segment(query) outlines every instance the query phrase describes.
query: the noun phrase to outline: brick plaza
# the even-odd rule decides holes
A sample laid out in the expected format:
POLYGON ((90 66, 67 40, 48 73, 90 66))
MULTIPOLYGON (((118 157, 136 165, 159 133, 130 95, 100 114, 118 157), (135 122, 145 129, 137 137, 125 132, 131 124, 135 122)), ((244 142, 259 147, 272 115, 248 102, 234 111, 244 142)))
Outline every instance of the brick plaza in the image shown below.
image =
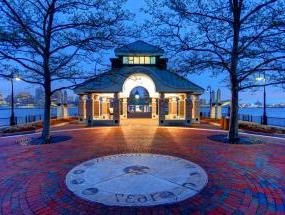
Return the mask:
MULTIPOLYGON (((58 137, 63 141, 47 145, 21 145, 17 143, 21 136, 0 138, 0 214, 114 214, 218 214, 285 214, 285 149, 285 139, 279 138, 250 136, 253 138, 258 138, 262 140, 261 144, 245 145, 235 145, 212 141, 209 137, 223 132, 197 128, 160 127, 146 125, 132 126, 89 128, 67 128, 63 131, 57 131, 51 134, 58 137), (77 197, 68 190, 65 184, 65 177, 69 170, 83 162, 100 156, 124 153, 133 153, 142 152, 170 155, 189 160, 201 166, 208 173, 208 183, 202 191, 193 197, 179 203, 147 207, 112 207, 86 201, 77 197)), ((33 138, 36 134, 28 137, 33 138)))

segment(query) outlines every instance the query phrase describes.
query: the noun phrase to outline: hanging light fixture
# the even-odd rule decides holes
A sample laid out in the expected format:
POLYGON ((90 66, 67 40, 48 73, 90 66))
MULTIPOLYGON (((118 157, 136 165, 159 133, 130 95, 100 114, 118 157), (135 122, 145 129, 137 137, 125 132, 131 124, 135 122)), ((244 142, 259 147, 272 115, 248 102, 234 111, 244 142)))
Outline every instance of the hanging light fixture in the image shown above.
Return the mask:
POLYGON ((140 97, 139 92, 137 90, 135 94, 135 99, 139 99, 140 97))

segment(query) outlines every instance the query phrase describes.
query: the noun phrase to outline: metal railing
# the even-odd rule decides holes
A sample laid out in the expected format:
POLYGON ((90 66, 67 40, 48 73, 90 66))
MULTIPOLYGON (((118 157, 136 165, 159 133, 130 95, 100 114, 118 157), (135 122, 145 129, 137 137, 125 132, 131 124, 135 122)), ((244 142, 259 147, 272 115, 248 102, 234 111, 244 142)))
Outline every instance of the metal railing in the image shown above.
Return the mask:
MULTIPOLYGON (((22 125, 34 122, 43 120, 44 117, 43 114, 39 114, 41 115, 33 115, 19 116, 21 117, 17 116, 15 118, 16 125, 22 125)), ((0 118, 0 127, 7 126, 9 126, 10 118, 6 118, 8 117, 4 118, 0 118)), ((71 113, 67 116, 72 117, 77 117, 78 115, 78 113, 71 113)), ((55 114, 51 114, 51 119, 57 119, 57 115, 55 114)))
MULTIPOLYGON (((242 121, 253 122, 257 123, 262 124, 263 118, 262 116, 259 116, 247 114, 239 114, 238 117, 238 119, 242 121)), ((285 127, 285 118, 273 117, 267 117, 267 124, 269 125, 276 126, 285 127)), ((209 112, 200 112, 200 116, 203 117, 209 118, 210 116, 209 112)), ((229 115, 226 113, 222 113, 222 117, 226 117, 229 115)))

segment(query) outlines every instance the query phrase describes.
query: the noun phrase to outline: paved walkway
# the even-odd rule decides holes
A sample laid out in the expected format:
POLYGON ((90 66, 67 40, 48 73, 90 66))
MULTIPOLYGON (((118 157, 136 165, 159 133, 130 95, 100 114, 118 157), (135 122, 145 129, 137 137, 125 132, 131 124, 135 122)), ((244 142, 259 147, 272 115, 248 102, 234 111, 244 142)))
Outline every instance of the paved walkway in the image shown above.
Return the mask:
POLYGON ((121 127, 95 128, 88 129, 72 127, 73 129, 62 131, 57 130, 54 135, 61 136, 64 141, 50 145, 34 146, 23 146, 15 142, 23 137, 12 137, 0 138, 0 214, 118 214, 188 214, 192 213, 201 214, 209 213, 214 214, 285 214, 285 140, 277 138, 263 137, 263 144, 249 145, 229 145, 209 140, 209 136, 217 134, 223 131, 201 130, 197 128, 190 129, 169 127, 165 128, 147 125, 143 126, 130 125, 121 127), (208 173, 208 183, 202 191, 193 197, 176 204, 146 207, 112 207, 86 201, 78 198, 68 190, 65 184, 66 174, 74 167, 85 161, 102 156, 123 153, 137 153, 139 152, 154 153, 175 156, 194 162, 203 168, 208 173))

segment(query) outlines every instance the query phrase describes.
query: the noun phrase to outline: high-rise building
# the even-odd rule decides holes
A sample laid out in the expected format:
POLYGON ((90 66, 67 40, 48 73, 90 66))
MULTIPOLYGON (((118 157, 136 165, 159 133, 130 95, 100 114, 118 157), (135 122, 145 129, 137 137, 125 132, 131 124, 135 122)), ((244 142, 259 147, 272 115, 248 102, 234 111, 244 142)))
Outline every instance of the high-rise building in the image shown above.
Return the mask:
POLYGON ((63 97, 62 102, 63 104, 67 104, 68 102, 68 97, 66 89, 63 93, 63 97))
POLYGON ((74 96, 70 95, 71 96, 67 96, 67 104, 72 105, 76 104, 75 103, 75 99, 74 96))
POLYGON ((75 96, 74 101, 74 105, 77 106, 79 105, 79 96, 75 96))
POLYGON ((38 107, 42 107, 44 104, 44 91, 42 87, 38 87, 37 89, 36 87, 35 94, 35 105, 38 107))
POLYGON ((1 92, 0 93, 0 105, 6 104, 5 103, 5 101, 1 92))

